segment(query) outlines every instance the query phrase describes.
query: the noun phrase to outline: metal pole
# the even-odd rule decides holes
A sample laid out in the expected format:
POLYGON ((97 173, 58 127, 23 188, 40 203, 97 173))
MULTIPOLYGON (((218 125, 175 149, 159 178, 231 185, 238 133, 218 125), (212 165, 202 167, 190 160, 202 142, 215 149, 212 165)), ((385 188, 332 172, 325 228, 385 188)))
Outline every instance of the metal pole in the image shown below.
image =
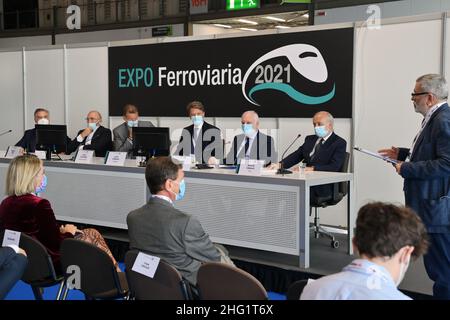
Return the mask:
POLYGON ((53 6, 53 20, 52 37, 52 45, 55 45, 56 43, 56 37, 57 19, 57 7, 55 6, 53 6))

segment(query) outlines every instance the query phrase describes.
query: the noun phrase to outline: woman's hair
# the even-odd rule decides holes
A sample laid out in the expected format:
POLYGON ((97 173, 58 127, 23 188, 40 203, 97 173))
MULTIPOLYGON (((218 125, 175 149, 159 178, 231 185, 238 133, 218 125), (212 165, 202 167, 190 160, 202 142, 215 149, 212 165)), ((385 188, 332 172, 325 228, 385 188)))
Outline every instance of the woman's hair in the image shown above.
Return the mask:
POLYGON ((34 179, 38 174, 40 170, 42 161, 37 157, 33 155, 24 155, 16 157, 12 160, 8 168, 6 179, 6 195, 10 196, 14 195, 19 196, 35 192, 35 188, 34 179))

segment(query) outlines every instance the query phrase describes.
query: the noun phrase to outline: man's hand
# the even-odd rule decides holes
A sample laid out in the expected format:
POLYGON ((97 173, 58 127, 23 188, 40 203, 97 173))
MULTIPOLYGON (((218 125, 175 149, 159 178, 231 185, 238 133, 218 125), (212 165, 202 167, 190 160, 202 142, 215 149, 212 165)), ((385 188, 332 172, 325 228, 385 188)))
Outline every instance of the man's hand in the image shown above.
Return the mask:
POLYGON ((21 248, 19 248, 18 254, 23 254, 21 255, 27 256, 26 252, 21 248))
POLYGON ((89 127, 85 128, 81 133, 82 134, 80 134, 83 139, 93 132, 93 130, 89 127))
POLYGON ((75 234, 77 230, 77 227, 71 224, 66 224, 65 226, 61 226, 60 228, 60 232, 63 233, 71 233, 72 235, 76 235, 75 234))
POLYGON ((128 127, 128 137, 131 141, 132 137, 132 128, 128 127))
POLYGON ((280 163, 272 163, 266 168, 269 170, 278 170, 280 167, 280 163))
POLYGON ((209 166, 210 165, 219 165, 220 163, 220 161, 216 158, 212 156, 212 157, 209 158, 207 162, 209 166))
POLYGON ((399 148, 397 147, 392 146, 390 149, 382 149, 377 151, 379 154, 385 157, 387 157, 391 159, 396 160, 398 159, 399 152, 399 148))
POLYGON ((401 167, 403 163, 404 162, 397 162, 399 163, 395 164, 395 168, 397 173, 400 175, 401 167))

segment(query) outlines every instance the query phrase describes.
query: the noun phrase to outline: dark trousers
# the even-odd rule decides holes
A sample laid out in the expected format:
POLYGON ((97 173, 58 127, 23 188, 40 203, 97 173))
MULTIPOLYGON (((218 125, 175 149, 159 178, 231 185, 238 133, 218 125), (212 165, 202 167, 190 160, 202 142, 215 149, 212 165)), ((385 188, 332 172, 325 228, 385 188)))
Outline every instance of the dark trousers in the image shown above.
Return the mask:
POLYGON ((15 253, 13 249, 9 248, 0 248, 0 250, 8 250, 8 253, 4 252, 5 256, 3 262, 0 266, 0 300, 4 299, 10 290, 16 283, 17 281, 21 279, 22 275, 25 270, 27 263, 27 258, 23 255, 15 253))
POLYGON ((426 270, 430 279, 434 281, 433 290, 433 295, 435 299, 443 299, 450 300, 450 233, 429 233, 430 244, 428 252, 424 257, 424 262, 426 270))

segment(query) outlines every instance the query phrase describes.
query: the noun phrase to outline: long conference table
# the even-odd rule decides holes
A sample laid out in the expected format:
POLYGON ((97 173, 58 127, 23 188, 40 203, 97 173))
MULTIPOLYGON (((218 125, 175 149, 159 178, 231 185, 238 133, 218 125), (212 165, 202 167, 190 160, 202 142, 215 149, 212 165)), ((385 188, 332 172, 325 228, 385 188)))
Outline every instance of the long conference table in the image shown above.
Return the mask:
MULTIPOLYGON (((242 247, 299 256, 299 268, 310 268, 309 198, 310 187, 325 184, 345 181, 349 182, 347 213, 348 225, 348 253, 353 254, 351 243, 355 221, 352 173, 320 172, 295 173, 283 176, 268 173, 260 176, 238 175, 232 169, 194 169, 185 172, 186 192, 184 199, 175 203, 177 208, 197 217, 213 242, 242 247)), ((124 166, 116 166, 104 165, 104 158, 94 158, 93 164, 82 164, 67 160, 63 161, 44 161, 45 172, 48 178, 47 190, 42 196, 50 201, 58 220, 122 229, 127 229, 126 218, 129 212, 144 205, 151 195, 146 185, 144 172, 145 168, 137 167, 135 160, 127 160, 124 166)), ((0 158, 0 192, 5 195, 5 185, 6 173, 10 159, 0 158)))

